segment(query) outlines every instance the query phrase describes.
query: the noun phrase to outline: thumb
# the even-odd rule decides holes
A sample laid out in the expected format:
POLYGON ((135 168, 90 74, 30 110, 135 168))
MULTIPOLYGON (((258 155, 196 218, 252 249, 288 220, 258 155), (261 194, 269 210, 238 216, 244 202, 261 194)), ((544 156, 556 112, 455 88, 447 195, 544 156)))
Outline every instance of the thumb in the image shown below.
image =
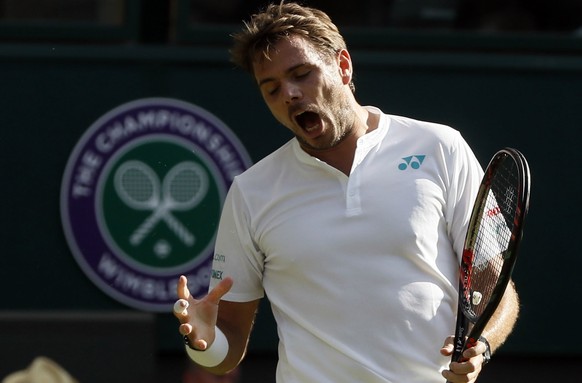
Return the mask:
POLYGON ((208 294, 207 298, 210 303, 218 304, 223 296, 230 291, 232 287, 234 282, 231 277, 226 277, 217 284, 208 294))

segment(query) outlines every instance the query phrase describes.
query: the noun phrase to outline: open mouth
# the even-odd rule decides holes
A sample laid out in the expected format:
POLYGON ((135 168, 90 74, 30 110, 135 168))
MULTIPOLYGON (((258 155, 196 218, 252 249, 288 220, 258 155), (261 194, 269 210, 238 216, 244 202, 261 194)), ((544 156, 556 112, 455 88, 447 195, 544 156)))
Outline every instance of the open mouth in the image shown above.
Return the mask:
POLYGON ((321 126, 321 120, 318 114, 310 111, 306 111, 297 115, 295 118, 296 123, 304 130, 308 132, 314 131, 316 129, 321 126))

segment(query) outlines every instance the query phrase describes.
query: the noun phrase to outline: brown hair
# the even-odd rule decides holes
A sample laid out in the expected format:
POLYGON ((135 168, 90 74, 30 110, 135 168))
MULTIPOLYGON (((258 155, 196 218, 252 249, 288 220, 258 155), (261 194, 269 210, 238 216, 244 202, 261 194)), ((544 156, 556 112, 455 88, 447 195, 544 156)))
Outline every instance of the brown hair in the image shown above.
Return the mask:
POLYGON ((280 4, 270 4, 262 11, 251 16, 250 20, 244 23, 244 28, 240 32, 233 35, 234 43, 230 53, 232 62, 252 74, 253 68, 253 62, 259 54, 268 59, 274 45, 280 40, 293 34, 302 36, 307 39, 319 50, 323 57, 334 58, 339 51, 346 48, 346 44, 338 29, 327 14, 320 10, 282 1, 280 4))

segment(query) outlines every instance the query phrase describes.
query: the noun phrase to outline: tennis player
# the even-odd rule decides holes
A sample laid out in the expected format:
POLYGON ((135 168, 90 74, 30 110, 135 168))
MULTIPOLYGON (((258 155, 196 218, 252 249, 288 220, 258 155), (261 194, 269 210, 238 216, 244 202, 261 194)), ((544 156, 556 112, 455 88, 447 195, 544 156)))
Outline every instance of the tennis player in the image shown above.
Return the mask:
MULTIPOLYGON (((279 343, 276 379, 278 383, 316 382, 417 383, 474 382, 482 369, 487 342, 481 342, 465 352, 466 362, 450 363, 457 302, 458 267, 471 208, 484 171, 460 133, 450 127, 387 114, 376 107, 360 105, 356 99, 353 78, 355 67, 342 35, 324 12, 292 3, 272 4, 246 22, 231 51, 233 61, 252 75, 271 113, 295 137, 234 180, 226 199, 217 236, 212 277, 208 295, 198 301, 190 295, 185 276, 179 279, 176 316, 191 359, 217 375, 234 369, 244 357, 259 301, 267 295, 278 326, 279 343)), ((485 335, 493 352, 510 334, 518 315, 518 297, 512 283, 485 335)), ((397 92, 386 84, 386 92, 397 92)))

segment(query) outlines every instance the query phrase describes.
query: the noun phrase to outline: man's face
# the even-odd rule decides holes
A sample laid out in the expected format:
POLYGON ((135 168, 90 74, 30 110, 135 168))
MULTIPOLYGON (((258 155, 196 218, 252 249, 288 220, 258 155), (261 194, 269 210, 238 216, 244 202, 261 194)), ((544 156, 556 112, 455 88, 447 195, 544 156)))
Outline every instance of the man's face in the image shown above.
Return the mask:
POLYGON ((254 63, 254 74, 265 102, 276 119, 295 134, 304 149, 313 153, 331 148, 338 144, 353 126, 354 115, 351 111, 348 96, 351 92, 343 69, 348 61, 351 70, 351 62, 347 54, 338 53, 336 58, 324 59, 309 41, 293 34, 290 38, 282 38, 276 45, 268 59, 261 56, 254 63))

